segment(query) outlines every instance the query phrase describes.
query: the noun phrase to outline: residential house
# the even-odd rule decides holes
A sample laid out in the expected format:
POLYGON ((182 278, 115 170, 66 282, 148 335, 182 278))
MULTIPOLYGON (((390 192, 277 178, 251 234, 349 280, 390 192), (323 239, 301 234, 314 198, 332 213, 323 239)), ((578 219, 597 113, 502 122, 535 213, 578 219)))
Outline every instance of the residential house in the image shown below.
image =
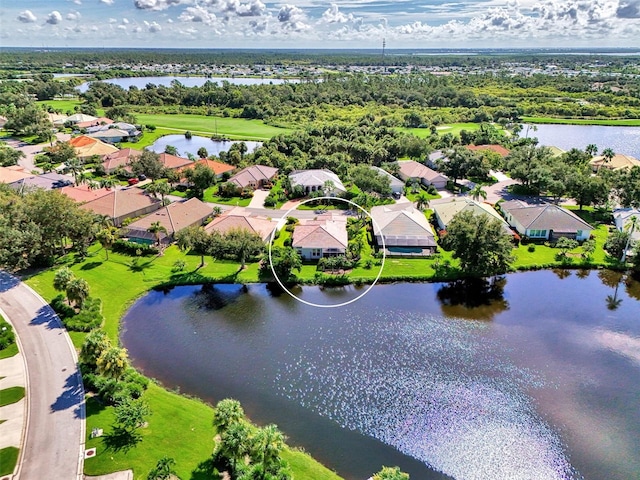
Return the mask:
POLYGON ((162 202, 158 199, 146 194, 144 190, 136 187, 121 189, 113 189, 105 195, 82 204, 80 208, 91 211, 97 214, 110 218, 114 226, 120 227, 125 219, 141 217, 157 210, 162 206, 162 202))
POLYGON ((307 221, 301 220, 301 223, 296 226, 293 233, 292 242, 292 246, 300 255, 305 260, 317 260, 323 257, 330 256, 345 255, 348 244, 348 237, 345 221, 331 220, 324 220, 307 221))
POLYGON ((186 158, 181 157, 173 155, 166 153, 159 153, 159 160, 165 168, 173 170, 175 169, 178 170, 185 167, 194 165, 193 161, 186 158))
POLYGON ((640 161, 634 157, 621 154, 615 154, 609 162, 603 155, 593 157, 589 163, 595 173, 602 168, 608 169, 613 171, 624 170, 629 170, 635 166, 640 166, 640 161))
POLYGON ((68 143, 74 148, 77 156, 81 159, 85 159, 93 157, 95 155, 102 157, 113 153, 118 152, 118 148, 112 145, 103 142, 97 139, 85 135, 81 135, 71 139, 68 143))
POLYGON ((224 234, 232 230, 246 230, 252 233, 259 235, 265 243, 270 241, 272 235, 277 226, 277 223, 266 218, 251 216, 244 208, 236 207, 213 220, 205 226, 205 232, 210 233, 215 231, 224 234))
POLYGON ((631 227, 630 227, 629 223, 632 218, 637 218, 637 225, 633 232, 631 236, 632 241, 636 242, 640 241, 640 209, 625 208, 621 208, 613 211, 613 216, 615 225, 618 231, 624 231, 626 227, 629 232, 631 227))
POLYGON ((445 188, 448 181, 448 177, 422 164, 412 160, 406 161, 397 161, 400 168, 399 177, 406 182, 414 179, 420 182, 426 186, 432 185, 436 188, 441 189, 445 188))
POLYGON ((454 197, 445 202, 432 205, 438 226, 442 230, 446 230, 448 225, 456 214, 465 211, 470 211, 477 215, 487 215, 499 221, 503 226, 505 231, 512 234, 508 224, 493 207, 488 204, 475 201, 467 197, 454 197))
POLYGON ((0 167, 0 183, 4 183, 9 184, 26 178, 33 177, 33 173, 26 171, 23 167, 16 165, 12 166, 6 167, 0 167))
POLYGON ((224 174, 232 172, 235 168, 234 166, 226 164, 225 163, 209 159, 200 159, 185 167, 181 167, 179 171, 183 174, 187 169, 194 168, 198 165, 203 165, 211 169, 215 174, 218 179, 222 178, 224 174))
POLYGON ((143 151, 126 148, 107 155, 103 157, 102 165, 106 173, 110 175, 118 169, 123 169, 128 172, 131 173, 130 163, 141 155, 143 151))
POLYGON ((105 117, 101 117, 91 120, 83 121, 75 123, 75 127, 79 129, 87 129, 92 127, 103 126, 107 126, 113 124, 113 120, 105 117))
POLYGON ((305 194, 309 194, 318 191, 327 196, 335 196, 346 191, 346 189, 337 175, 332 171, 324 169, 314 169, 310 170, 301 170, 292 172, 289 176, 290 183, 292 188, 299 186, 304 189, 305 194), (333 188, 325 189, 328 184, 331 184, 333 188))
POLYGON ((112 190, 107 188, 91 188, 87 185, 77 185, 79 186, 70 185, 60 188, 60 192, 67 196, 78 203, 85 203, 99 198, 112 192, 112 190))
POLYGON ((501 145, 497 144, 489 144, 485 145, 467 145, 467 149, 475 152, 490 151, 498 154, 503 158, 509 155, 510 152, 511 151, 501 145))
POLYGON ((371 166, 371 169, 378 173, 377 174, 385 176, 390 179, 390 185, 392 193, 402 194, 404 190, 405 182, 397 178, 389 173, 383 169, 375 166, 371 166))
POLYGON ((109 128, 86 134, 88 137, 97 139, 107 143, 112 144, 128 140, 129 136, 129 133, 123 130, 115 128, 109 128))
POLYGON ((557 205, 538 201, 526 202, 522 200, 513 200, 499 204, 507 221, 520 235, 535 239, 555 240, 560 237, 567 237, 582 241, 590 238, 593 227, 572 212, 557 205))
POLYGON ((228 181, 237 185, 241 189, 249 188, 254 189, 269 187, 272 181, 278 172, 277 168, 261 165, 254 165, 243 169, 231 177, 230 177, 228 181))
POLYGON ((212 208, 195 197, 185 201, 172 203, 155 211, 148 215, 128 225, 125 229, 125 234, 130 241, 146 244, 151 244, 155 242, 155 235, 147 230, 158 221, 166 230, 166 232, 159 233, 160 242, 166 245, 173 241, 175 233, 194 225, 203 225, 207 218, 211 217, 213 212, 212 208))
POLYGON ((85 114, 79 113, 75 114, 67 117, 66 118, 64 123, 68 122, 75 125, 79 123, 88 122, 94 121, 98 119, 97 117, 85 114))
POLYGON ((437 246, 433 229, 423 213, 415 208, 409 203, 377 206, 371 209, 371 214, 376 244, 380 247, 384 244, 387 255, 428 255, 436 252, 437 246))
POLYGON ((53 172, 50 172, 39 175, 34 175, 17 180, 9 184, 10 187, 20 192, 27 191, 31 189, 38 188, 48 190, 60 188, 73 184, 73 178, 69 176, 53 172))

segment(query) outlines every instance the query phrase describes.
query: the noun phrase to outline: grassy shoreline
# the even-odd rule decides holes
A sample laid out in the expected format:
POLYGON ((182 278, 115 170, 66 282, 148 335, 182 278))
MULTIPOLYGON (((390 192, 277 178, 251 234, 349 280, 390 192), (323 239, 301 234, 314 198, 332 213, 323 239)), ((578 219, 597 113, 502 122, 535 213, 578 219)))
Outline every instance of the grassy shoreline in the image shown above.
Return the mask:
POLYGON ((640 126, 640 119, 604 119, 582 118, 566 118, 544 117, 531 117, 525 116, 521 118, 523 123, 538 124, 578 125, 609 126, 627 126, 631 127, 640 126))

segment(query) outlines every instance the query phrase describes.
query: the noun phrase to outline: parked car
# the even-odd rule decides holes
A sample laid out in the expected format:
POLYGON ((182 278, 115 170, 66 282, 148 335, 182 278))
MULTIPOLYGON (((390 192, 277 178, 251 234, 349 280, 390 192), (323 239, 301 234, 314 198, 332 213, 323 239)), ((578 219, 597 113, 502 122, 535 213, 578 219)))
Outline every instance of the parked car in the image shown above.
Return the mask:
POLYGON ((137 178, 132 178, 128 179, 128 184, 131 186, 136 184, 139 183, 139 179, 137 178))
POLYGON ((138 175, 138 181, 143 181, 147 179, 146 175, 142 174, 138 175))

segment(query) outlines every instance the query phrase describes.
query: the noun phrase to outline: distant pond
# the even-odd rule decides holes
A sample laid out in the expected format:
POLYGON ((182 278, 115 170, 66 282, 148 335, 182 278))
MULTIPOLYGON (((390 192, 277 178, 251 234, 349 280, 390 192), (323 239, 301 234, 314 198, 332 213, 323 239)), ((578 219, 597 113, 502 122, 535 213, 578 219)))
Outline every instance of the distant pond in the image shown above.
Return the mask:
MULTIPOLYGON (((300 83, 299 79, 259 78, 235 77, 209 77, 191 76, 187 77, 179 76, 151 76, 147 77, 136 77, 107 79, 101 81, 119 86, 126 90, 133 86, 143 90, 148 84, 153 84, 157 86, 162 86, 169 87, 174 80, 179 82, 186 87, 192 87, 201 86, 208 82, 214 83, 220 85, 225 81, 235 85, 256 85, 269 84, 300 83)), ((76 88, 82 93, 88 90, 90 82, 84 82, 76 88)))
MULTIPOLYGON (((307 306, 265 284, 187 286, 151 292, 133 305, 124 318, 121 339, 136 367, 170 387, 214 403, 229 396, 241 401, 250 418, 259 424, 276 423, 296 446, 300 446, 346 479, 363 480, 385 465, 398 465, 414 479, 527 479, 546 480, 589 479, 628 480, 640 476, 640 284, 616 272, 555 270, 510 274, 487 296, 474 295, 477 290, 461 284, 422 283, 379 285, 357 302, 333 310, 307 306)), ((360 288, 330 289, 303 286, 295 292, 306 300, 320 305, 356 297, 360 288)))
MULTIPOLYGON (((206 148, 208 155, 214 155, 219 156, 220 152, 227 151, 235 143, 240 143, 237 141, 215 141, 205 137, 193 135, 191 139, 188 139, 183 135, 168 135, 161 137, 148 148, 158 153, 163 153, 168 145, 176 147, 179 156, 187 157, 188 152, 197 157, 198 150, 202 147, 206 148)), ((262 142, 250 141, 243 141, 247 146, 248 152, 252 152, 257 148, 262 145, 262 142)))
MULTIPOLYGON (((553 146, 566 150, 573 148, 585 149, 588 144, 595 144, 601 153, 604 148, 612 148, 614 152, 633 156, 640 159, 640 127, 597 126, 593 125, 545 125, 536 125, 537 130, 529 129, 528 138, 537 137, 540 145, 553 146)), ((527 135, 527 126, 525 125, 523 130, 520 134, 521 138, 527 135)))

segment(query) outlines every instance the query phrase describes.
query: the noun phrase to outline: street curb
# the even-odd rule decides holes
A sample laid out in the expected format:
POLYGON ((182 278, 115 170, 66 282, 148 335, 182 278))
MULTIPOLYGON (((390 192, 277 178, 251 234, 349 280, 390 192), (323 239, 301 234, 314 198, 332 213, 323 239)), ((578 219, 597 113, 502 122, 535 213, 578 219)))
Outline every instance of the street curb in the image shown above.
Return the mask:
POLYGON ((24 449, 30 416, 30 392, 29 379, 23 347, 19 336, 16 331, 15 327, 6 313, 0 307, 0 315, 11 325, 14 330, 16 342, 19 350, 18 354, 22 360, 24 376, 24 384, 26 392, 24 399, 24 420, 22 423, 22 428, 18 458, 12 476, 17 479, 19 476, 22 464, 22 458, 24 454, 24 449))
POLYGON ((49 303, 44 300, 40 295, 27 284, 20 279, 19 279, 24 286, 38 299, 45 305, 53 311, 54 317, 62 330, 72 355, 72 358, 75 363, 79 384, 82 389, 82 396, 83 400, 80 406, 80 410, 82 419, 81 421, 80 438, 78 457, 78 465, 77 480, 83 480, 84 476, 83 470, 84 462, 84 452, 86 440, 86 405, 84 384, 79 369, 77 352, 71 340, 66 328, 62 323, 56 312, 52 308, 49 303))

